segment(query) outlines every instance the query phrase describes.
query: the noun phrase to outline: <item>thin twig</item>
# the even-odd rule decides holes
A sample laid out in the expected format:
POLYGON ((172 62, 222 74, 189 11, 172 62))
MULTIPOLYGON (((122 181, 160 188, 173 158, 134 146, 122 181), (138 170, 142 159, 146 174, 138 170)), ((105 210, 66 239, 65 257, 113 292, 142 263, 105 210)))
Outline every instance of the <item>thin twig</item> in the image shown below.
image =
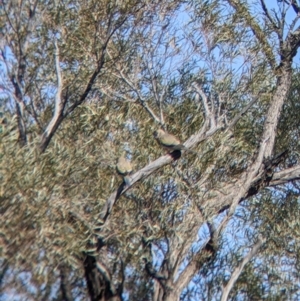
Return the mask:
POLYGON ((137 95, 140 103, 146 110, 149 114, 156 122, 160 123, 160 120, 153 111, 148 105, 146 101, 142 96, 139 91, 131 81, 126 77, 122 71, 123 70, 118 70, 118 71, 121 76, 121 77, 124 81, 137 95))
POLYGON ((266 16, 273 26, 276 32, 279 33, 279 28, 277 24, 276 24, 274 20, 271 16, 267 8, 264 0, 260 0, 263 10, 266 16))
POLYGON ((228 126, 227 130, 228 130, 232 129, 244 114, 258 101, 259 97, 260 96, 257 96, 251 100, 239 113, 235 116, 228 126))
POLYGON ((208 104, 208 99, 206 95, 200 85, 196 83, 193 83, 192 86, 200 96, 201 97, 205 112, 206 118, 208 118, 210 123, 210 128, 212 129, 216 128, 216 122, 214 106, 211 103, 212 109, 211 111, 208 104))

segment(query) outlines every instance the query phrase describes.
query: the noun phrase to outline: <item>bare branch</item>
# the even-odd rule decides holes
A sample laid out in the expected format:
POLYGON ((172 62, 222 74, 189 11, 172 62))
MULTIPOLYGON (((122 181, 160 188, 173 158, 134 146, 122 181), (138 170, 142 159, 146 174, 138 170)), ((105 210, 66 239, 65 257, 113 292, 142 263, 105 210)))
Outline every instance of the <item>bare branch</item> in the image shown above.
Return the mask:
MULTIPOLYGON (((182 291, 187 285, 194 276, 196 271, 199 269, 200 265, 197 261, 196 257, 195 259, 194 257, 187 265, 184 270, 180 275, 176 282, 175 283, 176 289, 178 289, 178 291, 182 291)), ((198 252, 200 253, 202 250, 202 249, 198 252)))
POLYGON ((211 129, 217 128, 216 127, 216 121, 214 112, 212 103, 212 110, 209 108, 208 99, 204 92, 202 88, 199 84, 195 83, 194 82, 192 86, 200 96, 204 107, 206 117, 209 120, 211 129))
POLYGON ((186 259, 186 256, 191 248, 191 247, 194 242, 194 238, 197 234, 199 230, 199 225, 204 222, 202 218, 197 219, 194 215, 192 219, 193 222, 191 222, 191 219, 188 215, 183 222, 189 225, 190 228, 189 235, 180 246, 173 244, 172 249, 170 253, 169 260, 173 262, 172 268, 173 276, 173 280, 179 274, 179 275, 175 283, 175 287, 181 284, 183 289, 188 283, 186 279, 190 279, 189 274, 193 268, 186 267, 179 273, 179 271, 182 266, 183 261, 186 259), (191 270, 186 272, 186 268, 191 270))
POLYGON ((273 99, 268 111, 266 120, 264 124, 264 132, 262 136, 262 142, 260 148, 258 157, 260 157, 260 162, 264 156, 266 158, 271 157, 275 141, 277 127, 280 114, 283 104, 286 98, 290 88, 291 82, 291 70, 289 69, 287 70, 283 70, 281 76, 278 78, 276 90, 273 96, 273 99))
POLYGON ((296 166, 294 167, 280 171, 274 174, 271 181, 270 182, 270 186, 273 186, 285 184, 291 181, 300 180, 300 167, 298 166, 296 166))
POLYGON ((300 47, 300 26, 293 32, 289 32, 289 33, 284 44, 282 45, 281 49, 281 53, 282 61, 292 62, 292 59, 296 56, 298 48, 300 47))
POLYGON ((196 271, 199 270, 204 263, 210 261, 217 251, 216 246, 217 241, 218 237, 218 233, 214 228, 213 224, 208 223, 209 230, 210 232, 210 236, 206 241, 202 247, 195 253, 197 254, 193 254, 192 258, 183 271, 179 276, 175 283, 175 287, 179 292, 183 290, 188 284, 194 276, 196 271))
POLYGON ((63 112, 65 104, 65 101, 62 100, 61 95, 62 95, 63 81, 60 67, 59 48, 56 39, 54 43, 55 47, 55 62, 57 81, 57 89, 55 99, 55 105, 54 112, 53 116, 44 133, 43 134, 41 143, 40 148, 42 153, 45 149, 46 149, 54 133, 63 119, 63 112))
POLYGON ((297 0, 291 0, 291 4, 293 8, 297 15, 299 15, 300 11, 300 8, 296 1, 297 0))
POLYGON ((160 122, 163 126, 165 123, 164 118, 163 111, 162 107, 163 99, 165 96, 167 87, 166 86, 164 87, 159 99, 159 103, 160 117, 160 122))
POLYGON ((16 107, 17 123, 18 123, 19 139, 20 145, 23 146, 27 143, 27 138, 25 120, 24 111, 25 113, 25 107, 21 85, 22 79, 24 76, 25 70, 25 66, 24 57, 23 55, 20 59, 21 62, 19 63, 18 68, 17 75, 13 72, 15 71, 10 72, 10 70, 8 62, 7 62, 5 53, 1 48, 1 55, 3 58, 3 62, 5 63, 10 80, 14 88, 14 91, 13 96, 15 100, 16 107), (21 67, 22 64, 22 69, 21 67))
MULTIPOLYGON (((264 171, 259 173, 253 180, 248 191, 246 193, 242 198, 238 200, 238 204, 247 198, 248 198, 256 194, 264 188, 279 185, 288 183, 289 181, 298 180, 300 177, 300 168, 296 166, 292 168, 281 171, 273 174, 273 172, 277 167, 283 158, 280 153, 278 160, 276 155, 273 162, 271 160, 271 171, 269 168, 268 164, 264 165, 264 171)), ((208 203, 204 203, 203 207, 209 205, 215 209, 220 213, 229 208, 232 203, 232 200, 238 192, 240 186, 241 188, 245 179, 241 178, 234 182, 223 187, 222 191, 215 191, 216 197, 212 200, 213 199, 208 200, 208 203)), ((220 231, 223 223, 225 225, 226 221, 225 220, 219 225, 218 231, 220 231)))
POLYGON ((290 39, 290 35, 294 34, 296 33, 293 33, 294 28, 299 20, 300 19, 300 15, 299 6, 295 1, 296 0, 291 0, 291 3, 285 2, 286 3, 290 6, 292 6, 295 11, 297 15, 291 23, 287 32, 286 36, 287 36, 286 40, 288 41, 290 39))
POLYGON ((253 246, 250 252, 245 256, 243 260, 240 264, 234 271, 232 274, 230 279, 227 284, 223 289, 222 298, 221 296, 221 301, 227 301, 228 299, 229 294, 238 278, 243 270, 245 266, 257 253, 262 245, 264 244, 265 240, 264 238, 259 238, 257 243, 253 246))
POLYGON ((300 14, 298 14, 296 18, 295 18, 291 24, 287 35, 289 35, 289 32, 292 31, 299 20, 300 18, 300 14))
POLYGON ((279 33, 280 35, 279 27, 271 16, 266 6, 265 1, 266 0, 260 0, 263 10, 266 16, 272 25, 274 29, 278 35, 279 36, 280 36, 279 33))
POLYGON ((251 187, 256 180, 258 178, 262 177, 264 173, 262 166, 264 158, 271 158, 275 141, 277 127, 281 109, 286 98, 291 84, 291 75, 290 62, 285 60, 282 67, 280 76, 278 78, 277 86, 271 103, 266 116, 267 116, 264 125, 264 130, 262 135, 262 139, 260 145, 259 151, 255 161, 251 166, 241 177, 242 182, 240 185, 241 188, 238 193, 233 196, 229 211, 226 217, 221 224, 220 230, 225 226, 235 211, 236 208, 241 199, 246 196, 251 187))
POLYGON ((138 89, 135 87, 134 83, 133 83, 126 77, 122 71, 123 70, 118 70, 119 73, 121 77, 124 81, 137 95, 140 103, 146 110, 149 114, 156 122, 160 123, 160 120, 153 111, 148 105, 146 101, 142 96, 138 89))
MULTIPOLYGON (((21 146, 24 146, 27 142, 26 131, 26 127, 24 119, 24 104, 23 100, 17 101, 16 102, 16 109, 17 119, 19 134, 19 141, 21 146)), ((18 87, 18 83, 17 85, 16 83, 15 87, 18 87)), ((20 88, 17 88, 17 89, 18 90, 20 88)), ((17 94, 19 94, 18 91, 17 94)))

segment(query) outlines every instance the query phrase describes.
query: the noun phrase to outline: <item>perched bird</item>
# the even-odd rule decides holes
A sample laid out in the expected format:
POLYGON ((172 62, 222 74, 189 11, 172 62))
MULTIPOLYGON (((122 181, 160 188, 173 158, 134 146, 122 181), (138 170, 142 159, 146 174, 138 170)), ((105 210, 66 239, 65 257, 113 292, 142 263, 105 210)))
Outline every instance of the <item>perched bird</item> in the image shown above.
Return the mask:
POLYGON ((129 178, 126 176, 131 173, 132 173, 133 169, 130 161, 126 159, 124 154, 122 154, 119 158, 116 167, 116 169, 119 174, 124 177, 124 180, 127 185, 129 184, 129 178))
POLYGON ((154 139, 155 138, 158 142, 159 144, 169 151, 180 150, 185 150, 193 153, 197 153, 187 148, 182 144, 181 143, 179 139, 173 135, 166 132, 161 129, 157 129, 159 130, 153 132, 154 139))

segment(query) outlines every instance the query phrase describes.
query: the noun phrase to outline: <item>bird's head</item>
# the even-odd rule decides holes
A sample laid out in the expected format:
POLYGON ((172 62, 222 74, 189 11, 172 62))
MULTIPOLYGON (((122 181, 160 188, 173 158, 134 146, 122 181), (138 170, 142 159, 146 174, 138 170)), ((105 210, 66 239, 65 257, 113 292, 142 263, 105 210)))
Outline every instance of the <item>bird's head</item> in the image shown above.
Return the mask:
POLYGON ((163 136, 164 132, 162 129, 158 129, 158 130, 153 132, 153 135, 155 139, 157 139, 161 137, 162 134, 163 136))

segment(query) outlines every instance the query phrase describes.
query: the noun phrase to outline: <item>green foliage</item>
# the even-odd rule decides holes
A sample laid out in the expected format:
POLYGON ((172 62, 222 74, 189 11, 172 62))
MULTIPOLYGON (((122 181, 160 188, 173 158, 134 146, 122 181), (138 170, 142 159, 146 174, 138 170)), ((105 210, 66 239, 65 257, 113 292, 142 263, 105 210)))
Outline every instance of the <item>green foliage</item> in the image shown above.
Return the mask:
MULTIPOLYGON (((299 190, 296 176, 283 185, 264 188, 272 183, 262 171, 266 164, 264 160, 254 176, 256 181, 249 189, 257 190, 252 198, 245 199, 247 190, 241 199, 242 203, 228 221, 226 230, 213 237, 235 196, 243 189, 240 180, 252 176, 252 167, 263 144, 262 137, 279 80, 279 48, 274 39, 274 26, 262 7, 256 15, 251 15, 253 8, 247 1, 192 1, 189 6, 185 1, 38 1, 35 6, 29 1, 5 1, 0 17, 4 46, 1 57, 3 64, 0 97, 0 198, 1 204, 0 255, 3 272, 2 290, 28 300, 68 300, 63 291, 69 285, 70 299, 86 300, 88 293, 85 260, 88 253, 106 268, 94 268, 106 280, 93 283, 104 289, 116 289, 126 300, 145 300, 161 294, 167 300, 168 293, 176 291, 180 284, 175 282, 190 268, 194 269, 185 286, 176 293, 184 300, 212 300, 221 298, 222 290, 260 233, 267 241, 258 255, 245 267, 230 293, 230 300, 279 300, 284 290, 291 300, 299 294, 297 273, 299 268, 299 190), (196 153, 181 152, 181 158, 159 168, 151 164, 152 174, 144 176, 117 199, 105 224, 99 217, 111 194, 119 190, 123 180, 115 171, 116 160, 125 151, 137 172, 167 153, 155 141, 152 132, 161 126, 183 141, 196 136, 207 123, 206 135, 193 149, 196 153), (26 136, 26 145, 20 145, 22 130, 26 136), (49 132, 49 144, 41 145, 49 132), (162 279, 150 271, 149 264, 162 279), (293 275, 285 272, 287 266, 293 275)), ((299 142, 299 71, 295 68, 289 94, 285 101, 277 130, 275 153, 288 149, 288 157, 270 171, 274 173, 298 165, 299 142)))

